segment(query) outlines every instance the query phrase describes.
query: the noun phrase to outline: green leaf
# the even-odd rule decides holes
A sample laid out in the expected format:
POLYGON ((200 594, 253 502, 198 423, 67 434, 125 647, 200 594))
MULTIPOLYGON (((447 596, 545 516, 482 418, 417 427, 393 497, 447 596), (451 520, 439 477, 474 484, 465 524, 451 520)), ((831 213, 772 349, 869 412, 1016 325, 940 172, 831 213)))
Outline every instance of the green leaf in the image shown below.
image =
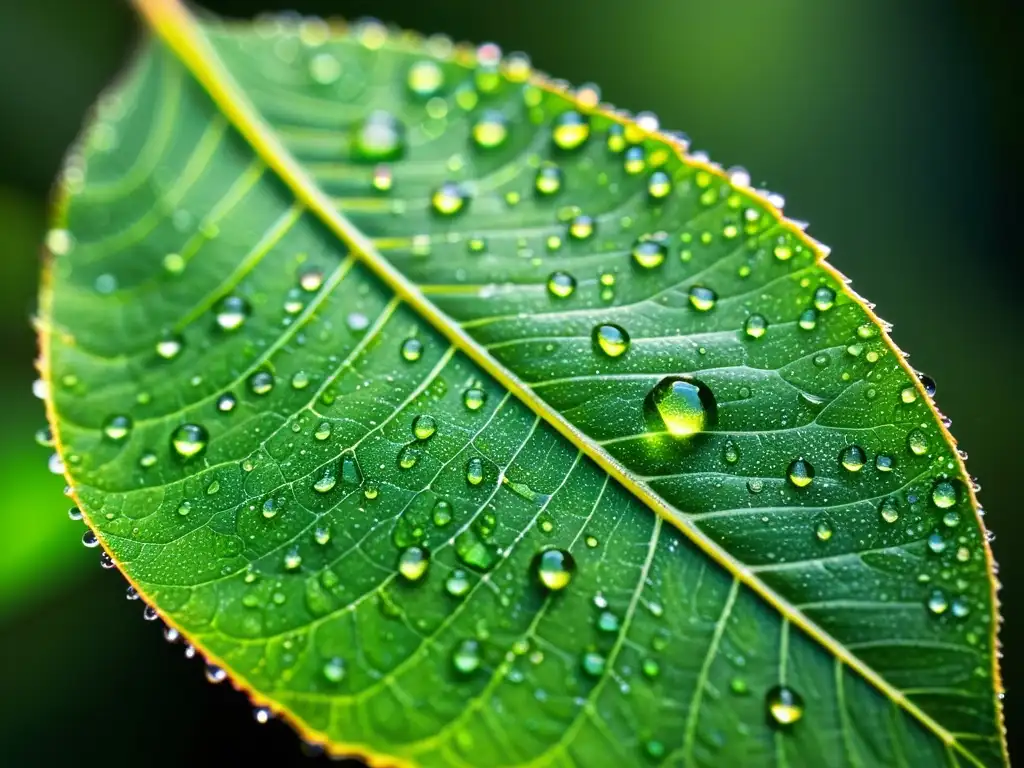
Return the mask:
POLYGON ((725 173, 645 117, 630 119, 599 105, 593 87, 574 92, 531 71, 525 58, 389 31, 373 22, 348 30, 313 21, 265 20, 251 26, 196 22, 170 0, 138 3, 156 32, 121 83, 105 96, 63 176, 43 316, 43 368, 51 387, 50 416, 75 494, 100 541, 151 606, 252 697, 331 750, 403 765, 619 764, 1004 765, 999 705, 993 568, 971 483, 930 398, 873 313, 823 260, 825 252, 738 171, 725 173))

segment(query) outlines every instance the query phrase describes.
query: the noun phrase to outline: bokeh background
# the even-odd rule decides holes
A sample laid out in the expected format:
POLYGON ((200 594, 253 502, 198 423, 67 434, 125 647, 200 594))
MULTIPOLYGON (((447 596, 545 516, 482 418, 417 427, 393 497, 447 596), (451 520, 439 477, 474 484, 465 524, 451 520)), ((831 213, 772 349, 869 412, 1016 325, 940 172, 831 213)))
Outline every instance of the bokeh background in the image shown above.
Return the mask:
MULTIPOLYGON (((516 0, 504 3, 408 0, 238 2, 207 0, 205 7, 235 17, 273 9, 356 17, 369 14, 401 26, 529 52, 537 67, 575 82, 596 81, 609 101, 633 110, 651 109, 724 165, 743 164, 757 181, 786 196, 789 216, 811 221, 810 233, 833 247, 832 261, 895 327, 895 339, 938 384, 938 398, 980 482, 1003 585, 1006 704, 1011 741, 1024 716, 1024 511, 1022 373, 1021 241, 1022 203, 1017 177, 1024 168, 1019 123, 1024 3, 992 0, 735 0, 516 0)), ((81 524, 68 521, 61 480, 46 472, 47 451, 34 445, 33 434, 44 422, 42 405, 30 395, 35 345, 31 324, 50 182, 91 101, 124 61, 139 32, 127 0, 11 0, 0 4, 0 548, 0 765, 182 765, 199 761, 285 765, 310 763, 285 725, 257 726, 242 694, 205 682, 200 661, 183 659, 181 646, 164 644, 158 625, 141 620, 141 604, 126 602, 123 581, 80 545, 81 524)))

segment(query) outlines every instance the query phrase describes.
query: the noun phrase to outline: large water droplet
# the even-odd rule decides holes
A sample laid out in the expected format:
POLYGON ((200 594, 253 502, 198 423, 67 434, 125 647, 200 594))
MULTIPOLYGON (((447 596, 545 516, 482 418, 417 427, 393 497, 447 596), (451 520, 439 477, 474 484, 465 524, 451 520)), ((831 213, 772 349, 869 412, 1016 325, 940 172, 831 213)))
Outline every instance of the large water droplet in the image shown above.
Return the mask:
POLYGON ((106 438, 115 442, 120 442, 127 438, 130 433, 132 426, 132 421, 127 415, 114 415, 107 419, 103 426, 103 432, 106 438))
POLYGON ((314 482, 313 489, 319 493, 326 493, 333 489, 337 483, 337 476, 333 467, 329 465, 325 468, 322 476, 314 482))
POLYGON ((835 302, 836 296, 836 292, 827 286, 819 286, 816 290, 813 297, 813 305, 819 311, 824 312, 832 308, 835 302))
POLYGON ((426 548, 418 546, 411 546, 402 551, 399 556, 398 565, 399 572, 407 581, 414 582, 420 580, 427 572, 429 565, 429 554, 426 548))
POLYGON ((564 151, 570 151, 579 148, 590 136, 590 127, 587 118, 575 111, 567 111, 559 115, 554 122, 552 133, 552 141, 557 148, 564 151))
POLYGON ((839 458, 841 466, 849 472, 858 472, 865 466, 866 460, 866 456, 864 451, 860 446, 854 445, 849 445, 841 453, 839 458))
POLYGON ((509 121, 501 111, 492 109, 483 111, 472 127, 472 137, 475 145, 482 149, 493 149, 501 146, 507 140, 509 132, 509 121))
POLYGON ((345 673, 345 667, 344 660, 339 657, 333 657, 326 661, 323 667, 322 672, 324 677, 327 681, 335 684, 340 682, 344 679, 345 673))
POLYGON ((352 137, 352 154, 356 159, 367 162, 376 162, 396 160, 401 157, 404 151, 404 128, 397 118, 390 113, 382 110, 376 110, 368 115, 366 119, 356 127, 352 137))
POLYGON ((570 274, 560 271, 556 271, 549 276, 547 286, 549 293, 553 296, 559 298, 567 298, 574 292, 576 285, 576 281, 570 274))
POLYGON ((751 314, 744 323, 744 332, 749 338, 758 339, 764 336, 768 327, 768 321, 762 314, 751 314))
POLYGON ((412 424, 413 435, 419 440, 427 440, 435 434, 437 427, 436 419, 429 415, 424 414, 416 416, 412 424))
POLYGON ((590 651, 583 654, 581 661, 581 666, 584 672, 590 676, 595 677, 599 677, 604 674, 606 666, 606 661, 605 657, 595 651, 590 651))
POLYGON ((620 326, 613 324, 603 324, 593 328, 592 339, 596 348, 609 357, 615 358, 621 356, 629 349, 630 341, 628 333, 620 326))
POLYGON ((486 393, 481 389, 477 387, 471 387, 463 392, 463 402, 466 408, 471 411, 477 411, 481 409, 485 403, 486 399, 486 393))
POLYGON ((216 405, 217 410, 222 413, 228 413, 234 410, 234 409, 237 404, 236 398, 230 393, 226 393, 221 395, 217 398, 216 405))
POLYGON ((656 170, 650 177, 648 181, 648 194, 652 200, 660 200, 666 197, 671 193, 672 185, 670 177, 664 171, 656 170))
POLYGON ((698 380, 683 376, 671 376, 663 379, 653 388, 646 399, 645 405, 650 416, 664 425, 664 430, 677 437, 688 437, 707 430, 713 425, 717 411, 716 401, 710 389, 698 380))
POLYGON ((444 216, 452 216, 462 211, 468 201, 468 194, 460 185, 454 182, 445 182, 432 194, 431 203, 434 211, 438 214, 444 216))
POLYGON ((813 466, 803 458, 799 458, 791 462, 787 470, 787 478, 792 485, 798 488, 803 488, 809 486, 812 482, 815 475, 815 471, 813 466))
POLYGON ((474 486, 478 485, 483 481, 484 475, 484 469, 482 460, 478 457, 471 457, 466 464, 466 479, 469 484, 474 486))
POLYGON ((791 726, 800 720, 804 713, 804 703, 802 698, 798 693, 788 686, 778 685, 769 690, 766 695, 766 704, 770 722, 777 727, 784 727, 791 726))
POLYGON ((711 310, 715 305, 717 301, 717 294, 711 289, 704 286, 696 285, 691 287, 689 294, 689 300, 692 307, 697 310, 703 312, 711 310))
POLYGON ((444 72, 438 64, 431 60, 421 60, 413 64, 408 71, 407 82, 410 91, 419 98, 426 99, 433 97, 440 91, 444 84, 444 72))
POLYGON ((274 377, 269 371, 258 371, 249 377, 248 381, 248 385, 251 392, 256 395, 261 396, 268 394, 274 388, 274 377))
POLYGON ((652 238, 644 236, 638 239, 634 244, 632 250, 632 256, 635 263, 645 269, 653 269, 663 264, 667 256, 668 251, 667 247, 661 238, 652 238))
POLYGON ((467 639, 460 642, 453 654, 452 659, 453 665, 457 671, 463 674, 470 674, 479 668, 481 661, 479 642, 473 639, 467 639))
POLYGON ((405 340, 401 346, 401 354, 404 359, 409 362, 415 362, 421 358, 423 350, 423 343, 417 338, 413 337, 405 340))
POLYGON ((562 172, 556 164, 547 161, 538 168, 535 180, 535 189, 540 195, 547 196, 554 195, 561 189, 563 178, 562 172))
POLYGON ((899 512, 897 503, 893 497, 886 497, 880 504, 879 511, 883 521, 889 524, 895 523, 899 518, 899 512))
POLYGON ((555 549, 547 549, 537 554, 534 559, 534 570, 541 584, 549 590, 558 591, 568 586, 575 570, 575 562, 571 554, 565 550, 555 549))
POLYGON ((171 434, 171 446, 177 455, 187 460, 195 457, 201 454, 207 446, 209 437, 205 428, 200 425, 192 423, 187 423, 180 426, 171 434))
POLYGON ((908 433, 907 440, 908 449, 915 455, 922 456, 928 453, 929 448, 927 438, 922 430, 915 428, 908 433))
POLYGON ((233 331, 239 329, 245 322, 250 314, 251 309, 247 301, 239 296, 229 295, 219 301, 215 309, 215 317, 217 325, 225 331, 233 331))
POLYGON ((941 509, 947 509, 956 505, 957 501, 957 495, 956 488, 951 480, 938 480, 933 487, 931 498, 935 506, 941 509))
POLYGON ((580 214, 572 218, 568 226, 568 234, 571 239, 577 241, 583 241, 588 239, 594 235, 596 227, 596 222, 592 217, 584 214, 580 214))
POLYGON ((456 569, 450 574, 445 583, 445 588, 448 593, 455 597, 461 597, 469 592, 471 585, 467 573, 460 569, 456 569))

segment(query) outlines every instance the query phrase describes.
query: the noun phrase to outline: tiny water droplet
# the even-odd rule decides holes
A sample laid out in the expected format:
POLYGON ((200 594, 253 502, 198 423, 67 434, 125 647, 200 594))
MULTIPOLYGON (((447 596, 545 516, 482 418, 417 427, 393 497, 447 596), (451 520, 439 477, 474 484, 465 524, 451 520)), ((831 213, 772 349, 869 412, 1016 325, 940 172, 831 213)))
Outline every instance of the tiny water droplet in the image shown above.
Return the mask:
POLYGON ((227 677, 227 673, 221 668, 211 663, 207 663, 205 667, 205 677, 209 683, 216 684, 223 682, 227 677))
POLYGON ((486 394, 482 389, 475 387, 470 387, 463 394, 463 402, 465 407, 471 411, 477 411, 481 409, 485 403, 486 399, 486 394))
POLYGON ((433 97, 440 91, 444 84, 444 73, 440 66, 432 60, 421 60, 414 63, 410 68, 407 75, 407 84, 410 91, 419 98, 426 99, 433 97))
POLYGON ((590 676, 595 677, 600 677, 604 673, 606 666, 606 661, 605 657, 595 651, 590 651, 583 654, 581 661, 581 665, 584 672, 590 676))
POLYGON ((233 331, 239 329, 249 317, 251 310, 247 301, 239 296, 230 295, 221 299, 216 306, 215 317, 217 325, 225 331, 233 331))
POLYGON ((930 595, 927 601, 927 607, 934 615, 942 615, 949 607, 947 599, 944 593, 940 590, 935 589, 930 595))
POLYGON ((82 543, 87 548, 94 548, 99 545, 99 541, 95 533, 90 529, 84 532, 82 536, 82 543))
POLYGON ((660 200, 666 197, 671 193, 672 187, 671 180, 667 173, 661 170, 657 170, 652 173, 648 181, 648 194, 652 200, 660 200))
POLYGON ((353 156, 358 160, 366 162, 377 162, 394 160, 400 158, 404 152, 404 127, 394 115, 383 110, 375 110, 356 126, 352 139, 351 145, 353 156))
POLYGON ((488 109, 483 111, 473 125, 471 132, 474 144, 479 148, 488 150, 498 148, 507 140, 509 133, 509 121, 501 111, 493 109, 488 109))
POLYGON ((411 362, 417 361, 421 358, 423 351, 423 344, 418 338, 412 337, 405 340, 401 346, 401 355, 406 361, 411 362))
POLYGON ((941 509, 947 509, 956 505, 957 501, 957 493, 954 484, 949 480, 939 480, 934 484, 931 497, 934 505, 941 509))
POLYGON ((816 309, 821 312, 827 311, 834 306, 836 295, 834 290, 827 286, 819 286, 816 290, 813 297, 813 304, 816 309))
POLYGON ((172 360, 183 350, 183 342, 181 338, 177 336, 171 335, 163 338, 156 343, 155 350, 158 356, 165 360, 172 360))
POLYGON ((804 703, 802 698, 798 693, 788 686, 778 685, 769 690, 766 695, 766 705, 771 723, 778 727, 792 726, 802 718, 804 713, 804 703))
POLYGON ((589 121, 577 111, 567 111, 562 113, 555 119, 552 134, 552 141, 557 148, 564 151, 571 151, 579 148, 589 138, 590 132, 589 121))
POLYGON ((891 497, 887 497, 880 502, 879 512, 884 522, 891 524, 896 522, 899 518, 899 513, 896 501, 891 497))
POLYGON ((468 593, 471 586, 467 573, 460 569, 456 569, 450 574, 445 583, 445 588, 448 593, 455 597, 461 597, 468 593))
POLYGON ((128 416, 122 415, 114 415, 107 419, 103 426, 103 432, 106 438, 115 442, 120 442, 127 438, 130 433, 132 426, 132 421, 128 416))
POLYGON ((432 207, 437 214, 444 216, 452 216, 460 212, 467 203, 468 195, 460 185, 454 182, 444 182, 434 193, 431 199, 432 207))
POLYGON ((914 428, 908 433, 907 440, 908 449, 915 455, 922 456, 928 453, 929 448, 927 439, 924 433, 919 428, 914 428))
POLYGON ((768 327, 768 321, 763 315, 757 314, 752 314, 746 320, 744 324, 744 332, 749 338, 758 339, 764 336, 768 327))
POLYGON ((454 652, 452 658, 453 665, 457 671, 463 674, 470 674, 479 668, 481 662, 480 653, 480 647, 478 641, 471 639, 465 639, 459 643, 454 652))
POLYGON ((535 179, 535 188, 538 194, 545 196, 550 196, 555 194, 560 191, 563 181, 563 175, 561 170, 556 164, 549 162, 545 162, 538 168, 535 179))
POLYGON ((478 485, 483 481, 484 475, 483 461, 478 457, 471 457, 466 464, 466 479, 469 484, 474 486, 478 485))
POLYGON ((172 434, 171 439, 172 447, 176 454, 186 460, 197 457, 206 449, 209 439, 206 429, 200 425, 192 423, 187 423, 179 426, 172 434))
POLYGON ((222 413, 229 413, 235 408, 237 401, 235 397, 230 393, 224 393, 217 398, 216 405, 217 410, 222 413))
POLYGON ((248 386, 250 390, 254 395, 261 396, 265 395, 272 391, 274 384, 274 377, 269 371, 257 371, 248 378, 248 386))

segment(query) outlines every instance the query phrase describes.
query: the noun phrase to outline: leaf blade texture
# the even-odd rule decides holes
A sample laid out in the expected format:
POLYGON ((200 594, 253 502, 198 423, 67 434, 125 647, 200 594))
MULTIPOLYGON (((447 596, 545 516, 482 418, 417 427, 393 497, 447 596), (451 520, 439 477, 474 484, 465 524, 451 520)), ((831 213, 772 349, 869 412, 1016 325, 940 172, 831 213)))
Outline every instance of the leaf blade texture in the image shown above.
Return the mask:
POLYGON ((728 174, 659 131, 650 117, 623 118, 598 105, 592 88, 573 93, 532 72, 524 58, 396 33, 372 22, 337 32, 318 22, 198 23, 171 2, 140 3, 156 32, 124 79, 106 97, 64 172, 43 314, 43 354, 51 418, 72 487, 100 541, 143 596, 238 685, 329 749, 409 765, 568 763, 1002 765, 1005 761, 997 699, 993 567, 969 480, 931 401, 873 313, 823 260, 823 251, 738 172, 728 174))

